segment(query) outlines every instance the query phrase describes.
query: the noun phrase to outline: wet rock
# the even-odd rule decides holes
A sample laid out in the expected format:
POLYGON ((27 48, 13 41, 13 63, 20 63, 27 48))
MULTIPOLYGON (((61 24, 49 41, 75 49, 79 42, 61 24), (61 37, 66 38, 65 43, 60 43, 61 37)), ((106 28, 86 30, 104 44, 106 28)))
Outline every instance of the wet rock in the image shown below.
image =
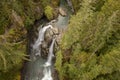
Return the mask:
POLYGON ((41 46, 41 50, 42 54, 40 55, 44 58, 48 58, 46 57, 48 54, 49 47, 47 42, 46 44, 45 40, 41 46))
POLYGON ((68 4, 71 8, 71 10, 74 14, 74 8, 71 0, 66 0, 68 4))
POLYGON ((59 75, 56 69, 54 69, 52 73, 53 80, 59 80, 58 74, 59 75))
POLYGON ((54 27, 55 28, 49 29, 47 30, 45 34, 45 41, 47 42, 51 42, 51 41, 54 36, 54 35, 58 35, 59 33, 59 32, 58 28, 54 27))
POLYGON ((55 34, 53 35, 58 35, 59 33, 59 32, 58 28, 54 27, 52 30, 52 32, 55 34))
POLYGON ((64 9, 60 7, 59 10, 60 15, 62 16, 66 16, 67 14, 64 9))
POLYGON ((41 46, 43 50, 44 49, 48 47, 47 43, 44 41, 43 42, 41 46))
MULTIPOLYGON (((41 47, 42 53, 42 57, 46 57, 48 53, 49 48, 53 39, 53 38, 57 38, 57 36, 59 33, 59 31, 57 27, 53 27, 52 29, 50 28, 46 30, 44 37, 44 41, 42 43, 41 47)), ((57 46, 54 47, 56 48, 57 46)), ((55 44, 56 45, 56 41, 55 44)))

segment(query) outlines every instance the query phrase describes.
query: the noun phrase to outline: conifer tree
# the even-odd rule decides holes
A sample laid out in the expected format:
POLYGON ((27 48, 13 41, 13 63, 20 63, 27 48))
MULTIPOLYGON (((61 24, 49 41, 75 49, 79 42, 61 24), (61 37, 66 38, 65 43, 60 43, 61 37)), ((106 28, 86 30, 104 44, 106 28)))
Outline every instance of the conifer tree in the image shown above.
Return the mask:
POLYGON ((72 16, 68 29, 65 33, 62 39, 61 45, 61 49, 57 54, 58 56, 63 55, 56 60, 56 69, 58 69, 59 77, 60 75, 60 80, 119 80, 120 78, 118 75, 120 75, 120 50, 120 22, 119 24, 120 18, 120 4, 119 6, 120 0, 106 0, 104 3, 104 5, 102 5, 100 10, 96 11, 96 6, 93 6, 92 1, 90 0, 83 0, 82 5, 82 6, 76 15, 72 16))

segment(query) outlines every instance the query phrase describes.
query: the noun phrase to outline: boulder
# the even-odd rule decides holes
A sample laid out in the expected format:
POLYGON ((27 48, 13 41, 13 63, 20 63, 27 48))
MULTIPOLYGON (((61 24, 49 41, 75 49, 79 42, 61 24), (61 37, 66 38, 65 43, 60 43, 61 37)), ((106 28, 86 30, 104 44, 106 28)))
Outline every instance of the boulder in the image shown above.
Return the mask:
POLYGON ((62 16, 66 16, 67 14, 64 9, 60 7, 59 10, 59 14, 62 16))
POLYGON ((58 35, 59 33, 59 31, 57 27, 53 27, 55 28, 49 29, 47 30, 45 34, 45 41, 49 43, 51 42, 51 41, 54 36, 54 35, 58 35))
POLYGON ((43 42, 41 46, 42 49, 41 50, 42 54, 40 55, 44 58, 48 58, 46 56, 48 55, 49 45, 48 47, 48 42, 44 41, 43 42))
POLYGON ((50 28, 46 30, 48 31, 46 31, 44 36, 44 40, 41 46, 42 50, 41 48, 42 55, 41 53, 42 57, 46 58, 46 57, 48 53, 49 48, 51 44, 53 38, 56 38, 56 42, 57 40, 57 36, 55 36, 59 34, 59 31, 57 27, 53 27, 52 29, 50 28))

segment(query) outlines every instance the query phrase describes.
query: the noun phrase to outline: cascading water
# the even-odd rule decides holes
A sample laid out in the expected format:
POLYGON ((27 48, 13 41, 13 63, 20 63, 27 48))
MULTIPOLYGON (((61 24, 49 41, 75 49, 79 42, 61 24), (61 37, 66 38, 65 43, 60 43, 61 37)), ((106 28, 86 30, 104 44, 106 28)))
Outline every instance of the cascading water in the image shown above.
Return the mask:
MULTIPOLYGON (((24 78, 21 80, 53 80, 52 76, 51 76, 53 72, 54 78, 54 80, 58 80, 57 74, 54 73, 54 68, 53 64, 54 64, 52 61, 53 55, 54 57, 53 52, 53 47, 55 40, 56 39, 53 39, 51 44, 49 48, 49 53, 47 58, 47 62, 45 58, 41 57, 38 57, 42 54, 43 50, 43 45, 41 45, 45 43, 43 43, 44 39, 46 30, 50 28, 51 30, 52 26, 52 25, 49 24, 54 23, 53 25, 56 27, 60 28, 61 29, 67 28, 66 27, 69 22, 69 20, 71 13, 70 9, 71 10, 68 6, 66 6, 67 4, 65 0, 61 0, 60 5, 60 7, 62 7, 66 9, 67 15, 63 17, 64 16, 59 15, 56 22, 54 20, 50 22, 52 23, 46 23, 49 25, 47 26, 42 27, 44 28, 39 29, 38 37, 34 44, 33 43, 35 37, 34 36, 35 33, 33 31, 35 30, 31 30, 29 35, 30 41, 29 46, 28 44, 29 49, 28 53, 30 56, 30 60, 32 61, 27 61, 24 65, 22 78, 24 78), (32 38, 30 37, 33 36, 32 38), (35 55, 40 55, 38 56, 35 55)), ((42 20, 45 22, 46 22, 46 20, 42 20)), ((57 42, 57 37, 56 40, 57 42)), ((47 46, 48 48, 48 45, 47 46)))
POLYGON ((38 38, 33 46, 33 50, 35 51, 35 55, 39 55, 40 57, 41 53, 41 49, 40 46, 44 40, 44 36, 45 32, 48 28, 53 28, 52 25, 47 25, 49 26, 45 26, 41 29, 40 29, 39 33, 38 38))
MULTIPOLYGON (((49 52, 47 60, 43 66, 44 66, 44 71, 43 69, 44 78, 43 76, 42 80, 53 80, 51 74, 51 67, 50 69, 52 62, 51 64, 52 58, 53 56, 54 58, 53 49, 55 40, 54 38, 49 48, 49 52)), ((52 25, 47 25, 49 26, 45 26, 41 29, 40 29, 38 38, 33 46, 33 50, 35 51, 35 55, 41 55, 41 51, 39 50, 41 50, 40 46, 44 40, 44 35, 47 29, 49 28, 53 28, 52 25)))
POLYGON ((49 49, 49 54, 48 55, 47 62, 45 62, 44 67, 43 74, 44 72, 44 78, 43 76, 42 80, 53 80, 52 76, 51 75, 51 70, 52 58, 54 57, 53 50, 54 45, 55 41, 55 40, 54 38, 49 49))

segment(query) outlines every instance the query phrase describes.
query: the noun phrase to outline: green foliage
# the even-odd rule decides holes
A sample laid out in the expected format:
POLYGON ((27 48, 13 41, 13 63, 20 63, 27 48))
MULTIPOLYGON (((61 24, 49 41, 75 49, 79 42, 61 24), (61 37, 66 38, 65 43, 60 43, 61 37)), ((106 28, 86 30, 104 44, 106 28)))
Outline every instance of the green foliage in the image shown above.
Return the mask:
POLYGON ((61 51, 58 52, 59 55, 63 55, 62 61, 58 59, 56 60, 56 64, 60 63, 59 64, 61 65, 56 65, 56 67, 58 71, 60 76, 60 80, 119 80, 120 78, 118 75, 120 74, 120 49, 120 22, 119 24, 120 18, 120 4, 119 6, 120 0, 108 0, 103 4, 100 3, 101 7, 99 5, 99 9, 98 10, 98 6, 93 5, 93 1, 89 0, 83 0, 82 5, 81 3, 82 6, 76 15, 72 16, 69 26, 62 39, 61 46, 61 51), (69 57, 69 58, 66 57, 70 56, 69 57), (97 12, 96 10, 97 8, 97 12))
MULTIPOLYGON (((92 4, 90 5, 94 7, 94 9, 92 10, 96 11, 100 11, 106 0, 92 0, 90 4, 92 4)), ((84 0, 71 0, 75 11, 76 13, 81 7, 82 9, 82 7, 84 0)))
MULTIPOLYGON (((32 29, 31 28, 35 21, 40 19, 43 15, 44 9, 46 6, 46 11, 45 11, 48 18, 49 19, 53 18, 53 11, 52 7, 48 6, 51 2, 50 0, 1 0, 0 3, 0 80, 20 80, 20 73, 19 73, 22 66, 22 63, 23 59, 27 59, 25 57, 26 50, 25 46, 27 42, 26 43, 27 39, 26 34, 28 29, 32 29)), ((57 0, 50 6, 57 7, 59 0, 57 0)))
POLYGON ((53 8, 50 6, 46 6, 45 9, 45 14, 48 19, 49 20, 53 19, 54 15, 53 14, 53 8))
POLYGON ((81 2, 84 0, 71 0, 75 11, 76 12, 80 9, 81 5, 81 2))
POLYGON ((26 29, 30 29, 32 27, 30 27, 33 23, 33 22, 28 16, 25 21, 25 23, 26 29))
MULTIPOLYGON (((17 0, 7 1, 2 0, 0 3, 0 19, 1 17, 0 24, 0 29, 1 27, 0 32, 1 34, 4 33, 4 29, 6 29, 6 27, 11 27, 10 24, 12 24, 13 20, 14 21, 12 17, 12 11, 15 11, 16 15, 18 15, 20 17, 24 24, 21 26, 24 26, 28 28, 28 26, 32 25, 34 21, 41 18, 43 13, 40 1, 37 3, 34 2, 34 0, 28 0, 30 1, 26 0, 19 0, 21 1, 17 0), (37 13, 39 14, 36 14, 37 13)), ((18 24, 17 26, 19 26, 18 24)))
POLYGON ((51 0, 41 0, 42 6, 45 7, 48 5, 49 5, 50 1, 51 0))
POLYGON ((24 51, 20 51, 19 48, 20 45, 16 44, 13 46, 14 45, 3 44, 5 45, 0 45, 0 64, 1 62, 0 67, 0 71, 3 71, 4 72, 9 70, 18 65, 21 65, 22 59, 24 59, 25 55, 24 53, 26 53, 24 51))
MULTIPOLYGON (((62 72, 62 67, 61 69, 62 64, 62 60, 63 56, 62 56, 61 52, 58 52, 56 56, 57 57, 56 60, 58 62, 55 63, 56 69, 60 72, 62 72)), ((60 73, 59 75, 61 80, 62 80, 62 74, 60 73)))
POLYGON ((42 4, 43 7, 45 8, 45 7, 50 5, 51 6, 55 8, 56 7, 58 7, 60 0, 40 0, 42 4))
POLYGON ((53 7, 57 7, 59 5, 60 1, 61 0, 51 0, 51 3, 53 7))
POLYGON ((0 80, 20 80, 20 73, 19 73, 22 66, 23 60, 27 59, 24 57, 26 56, 25 53, 25 46, 24 45, 22 46, 21 44, 17 43, 16 44, 6 43, 7 44, 3 43, 5 44, 0 44, 0 80))
POLYGON ((92 3, 92 5, 95 9, 95 11, 100 11, 106 0, 93 0, 92 3))
POLYGON ((8 6, 8 2, 6 2, 6 6, 4 1, 3 1, 4 2, 0 2, 0 34, 4 34, 5 30, 5 26, 6 28, 10 22, 9 13, 10 15, 10 9, 9 11, 7 4, 8 6))
POLYGON ((13 69, 8 72, 1 72, 0 75, 0 80, 20 80, 21 79, 20 75, 19 71, 20 72, 19 70, 13 69))
MULTIPOLYGON (((36 0, 38 1, 34 0, 16 0, 8 1, 2 0, 0 3, 0 29, 1 27, 0 31, 0 34, 3 34, 5 31, 6 27, 10 27, 12 26, 8 26, 12 24, 14 20, 13 19, 12 17, 11 19, 12 15, 12 11, 15 11, 16 15, 18 15, 21 19, 24 24, 22 26, 26 27, 24 28, 31 29, 29 28, 32 24, 33 26, 34 21, 39 19, 43 16, 43 12, 45 12, 45 14, 48 19, 53 19, 53 8, 51 6, 55 7, 53 6, 57 7, 59 3, 59 0, 53 1, 55 2, 48 0, 36 0), (45 7, 45 11, 44 10, 45 7)), ((18 24, 17 26, 19 26, 18 24)))
POLYGON ((65 48, 70 48, 72 44, 76 44, 74 43, 78 41, 80 42, 80 39, 79 38, 83 39, 83 37, 87 34, 83 34, 83 31, 87 31, 88 28, 84 26, 90 25, 88 24, 91 24, 91 18, 93 15, 93 11, 91 10, 91 6, 89 6, 89 3, 85 3, 84 1, 83 5, 86 5, 82 8, 81 9, 79 12, 80 13, 78 13, 74 16, 71 18, 70 23, 72 24, 69 24, 70 28, 69 26, 67 33, 66 31, 66 35, 63 36, 62 44, 63 42, 62 47, 65 48), (69 39, 71 41, 66 41, 69 39), (69 38, 72 37, 71 39, 69 38))
POLYGON ((28 29, 32 29, 31 28, 35 21, 40 19, 43 15, 44 12, 45 12, 48 18, 48 19, 52 19, 53 17, 53 8, 51 8, 55 6, 56 7, 57 7, 59 0, 56 0, 52 5, 50 0, 1 0, 0 3, 0 80, 20 80, 20 75, 19 71, 21 67, 23 59, 27 59, 25 57, 26 50, 25 46, 27 42, 26 43, 27 39, 26 34, 28 29), (46 6, 46 11, 43 10, 46 6), (49 6, 47 5, 51 4, 52 7, 49 6))
POLYGON ((110 74, 99 76, 98 75, 97 80, 119 80, 120 78, 119 74, 120 76, 120 72, 112 72, 114 73, 110 74))

